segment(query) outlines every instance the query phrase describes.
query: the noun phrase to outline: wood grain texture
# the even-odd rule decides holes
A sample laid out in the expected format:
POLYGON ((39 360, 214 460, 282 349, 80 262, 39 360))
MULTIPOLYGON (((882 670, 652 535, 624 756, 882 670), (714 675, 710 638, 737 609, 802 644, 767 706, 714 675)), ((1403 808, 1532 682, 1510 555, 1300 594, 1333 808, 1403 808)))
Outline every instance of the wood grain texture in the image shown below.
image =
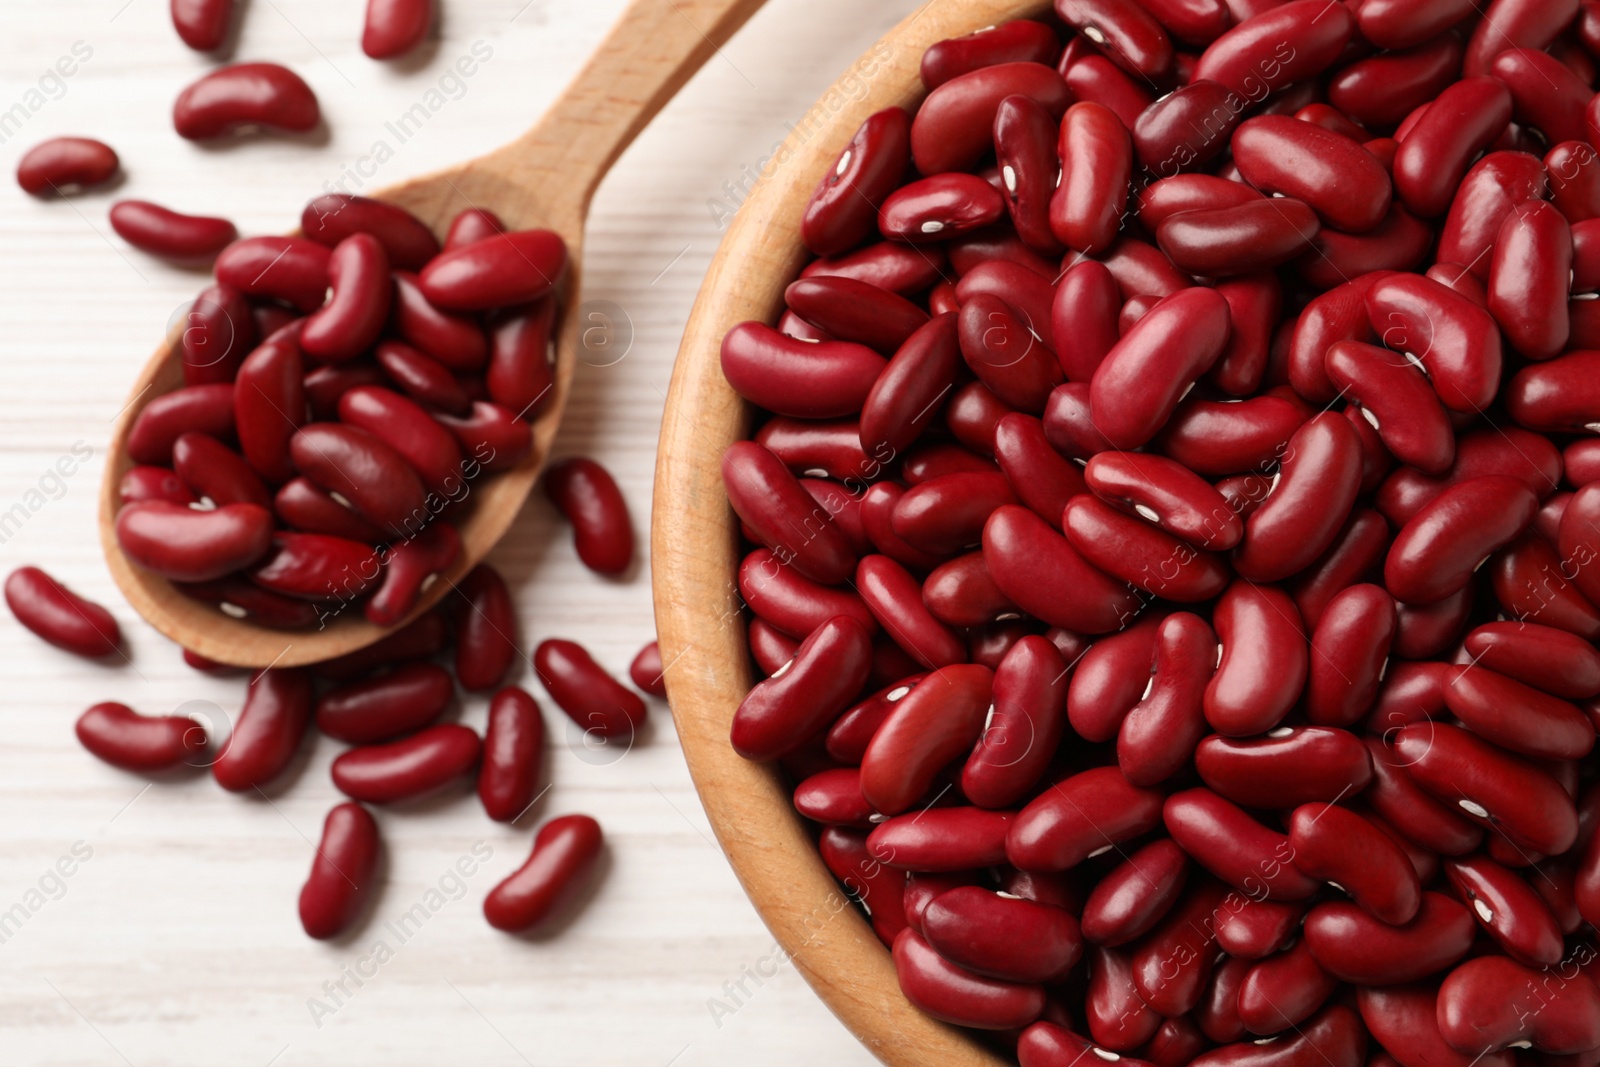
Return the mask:
MULTIPOLYGON (((322 817, 339 800, 327 768, 343 747, 321 738, 269 798, 226 796, 204 775, 146 783, 93 760, 74 741, 73 720, 88 704, 114 698, 155 714, 204 699, 225 719, 238 711, 244 680, 199 676, 120 597, 95 538, 97 491, 113 421, 155 340, 206 281, 203 273, 161 263, 122 244, 105 223, 111 201, 132 196, 235 220, 244 234, 283 233, 310 197, 333 188, 365 193, 508 144, 563 91, 626 5, 612 0, 442 0, 442 30, 412 62, 376 64, 359 53, 360 0, 249 0, 233 57, 282 61, 313 84, 329 122, 322 133, 205 147, 178 139, 168 117, 179 88, 219 62, 181 47, 159 0, 58 0, 0 5, 0 112, 21 100, 78 40, 94 54, 21 125, 0 131, 0 564, 36 563, 113 610, 127 636, 128 663, 87 664, 43 644, 0 611, 0 1063, 42 1067, 566 1067, 865 1067, 874 1061, 783 958, 724 859, 699 803, 665 705, 652 701, 651 726, 620 759, 577 742, 525 662, 511 676, 544 705, 550 793, 516 826, 489 823, 470 794, 377 814, 389 859, 371 918, 342 943, 311 943, 300 931, 293 907, 322 817), (521 864, 539 822, 575 810, 598 817, 610 839, 609 862, 582 912, 555 937, 516 939, 489 929, 478 910, 488 887, 521 864), (34 201, 4 179, 26 148, 57 133, 105 136, 122 154, 126 176, 118 186, 65 201, 34 201), (389 932, 479 840, 494 852, 402 946, 389 932), (333 1016, 313 1021, 307 1002, 340 981, 353 991, 333 1016), (61 886, 43 878, 79 839, 94 851, 61 886), (397 951, 358 987, 346 975, 385 937, 397 951), (400 134, 395 129, 424 102, 430 117, 400 134), (6 912, 47 899, 18 927, 6 912)), ((583 248, 584 305, 614 317, 616 353, 581 357, 552 456, 593 455, 618 477, 641 536, 647 528, 661 412, 684 323, 744 179, 857 56, 921 0, 769 0, 621 157, 596 194, 583 248)), ((579 564, 560 516, 535 492, 489 557, 514 590, 525 651, 550 636, 576 639, 616 673, 653 634, 647 554, 626 581, 600 581, 579 564)), ((464 694, 449 716, 481 729, 486 700, 464 694)))
POLYGON ((800 214, 816 183, 868 115, 887 106, 913 106, 922 96, 917 66, 929 43, 1046 9, 1038 0, 935 0, 904 21, 869 52, 797 129, 727 234, 708 275, 683 339, 663 421, 656 480, 653 556, 657 624, 678 731, 705 809, 736 872, 770 929, 832 1010, 885 1063, 915 1067, 931 1064, 994 1067, 1006 1062, 969 1035, 924 1016, 901 996, 890 956, 857 911, 840 907, 840 891, 818 857, 804 822, 793 812, 789 787, 776 767, 748 763, 727 742, 732 715, 752 681, 736 584, 738 528, 721 484, 720 459, 726 446, 748 433, 749 411, 721 374, 718 349, 725 331, 744 320, 774 321, 782 306, 782 292, 805 260, 799 233, 800 214), (866 92, 856 97, 845 87, 865 80, 866 92))
MULTIPOLYGON (((634 0, 574 81, 530 132, 488 155, 369 194, 404 206, 442 237, 454 216, 470 206, 495 212, 511 229, 546 228, 562 235, 574 262, 581 262, 585 220, 594 191, 617 158, 684 83, 760 7, 764 0, 634 0)), ((109 567, 128 601, 164 635, 217 662, 245 667, 294 666, 322 661, 363 647, 436 606, 506 533, 541 471, 563 415, 585 326, 577 315, 567 315, 555 348, 554 392, 533 424, 533 448, 521 463, 473 487, 471 509, 460 526, 461 558, 422 594, 413 610, 391 628, 375 627, 354 610, 344 610, 314 631, 287 633, 231 617, 179 593, 168 581, 131 563, 118 546, 114 525, 120 502, 117 485, 132 463, 125 453, 126 439, 136 418, 152 400, 182 385, 181 361, 176 346, 181 329, 168 334, 135 382, 111 438, 113 457, 101 488, 100 537, 109 567)), ((559 294, 567 307, 578 307, 582 300, 581 270, 567 277, 559 294)))

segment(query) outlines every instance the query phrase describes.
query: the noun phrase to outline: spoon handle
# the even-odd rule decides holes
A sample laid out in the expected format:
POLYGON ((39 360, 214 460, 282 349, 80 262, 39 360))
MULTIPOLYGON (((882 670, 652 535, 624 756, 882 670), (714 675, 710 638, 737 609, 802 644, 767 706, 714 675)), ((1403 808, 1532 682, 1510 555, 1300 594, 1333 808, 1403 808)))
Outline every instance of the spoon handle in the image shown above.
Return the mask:
POLYGON ((493 154, 493 163, 529 178, 534 171, 545 189, 562 189, 574 198, 579 217, 586 213, 590 197, 609 168, 645 126, 695 72, 762 6, 764 0, 634 0, 565 92, 530 131, 493 154))

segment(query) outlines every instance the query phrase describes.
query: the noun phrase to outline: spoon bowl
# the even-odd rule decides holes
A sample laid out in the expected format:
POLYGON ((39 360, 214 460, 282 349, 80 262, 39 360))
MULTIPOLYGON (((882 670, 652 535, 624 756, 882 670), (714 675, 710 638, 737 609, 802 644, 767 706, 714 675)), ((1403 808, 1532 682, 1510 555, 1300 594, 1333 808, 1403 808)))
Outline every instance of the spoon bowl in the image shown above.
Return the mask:
MULTIPOLYGON (((565 239, 574 268, 561 295, 567 312, 581 305, 579 272, 586 215, 596 187, 623 150, 698 68, 761 6, 763 0, 634 0, 579 75, 533 129, 515 141, 482 157, 370 194, 409 210, 442 238, 456 214, 473 207, 494 211, 510 229, 546 228, 565 239)), ((114 429, 99 508, 100 539, 111 573, 129 602, 153 626, 180 645, 212 660, 241 667, 292 666, 322 661, 364 647, 390 632, 347 610, 315 631, 285 632, 237 619, 181 594, 165 579, 132 563, 119 548, 114 527, 121 479, 133 464, 125 449, 129 430, 149 401, 182 385, 176 330, 158 348, 139 375, 114 429)), ((583 340, 598 324, 567 313, 554 350, 554 392, 532 424, 533 450, 518 466, 485 478, 471 487, 471 510, 459 529, 463 550, 457 563, 431 583, 401 626, 434 607, 507 531, 532 488, 553 445, 583 340)))

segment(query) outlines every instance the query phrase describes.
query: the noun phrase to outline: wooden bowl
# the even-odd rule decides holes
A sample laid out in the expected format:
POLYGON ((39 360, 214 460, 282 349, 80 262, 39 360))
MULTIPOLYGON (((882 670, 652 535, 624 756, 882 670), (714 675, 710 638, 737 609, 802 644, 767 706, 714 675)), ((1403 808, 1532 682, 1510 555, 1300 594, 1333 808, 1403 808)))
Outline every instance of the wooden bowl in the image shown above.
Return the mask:
POLYGON ((1008 1061, 965 1031, 934 1021, 901 995, 890 955, 823 866, 805 822, 793 811, 790 788, 777 767, 750 763, 734 752, 728 740, 732 715, 753 681, 736 583, 739 532, 720 479, 720 459, 726 447, 748 434, 751 413, 722 376, 718 351, 725 332, 743 320, 775 321, 783 306, 783 291, 807 259, 798 231, 801 212, 818 181, 867 116, 888 106, 914 106, 924 94, 918 73, 922 53, 934 42, 1049 9, 1043 0, 934 0, 884 37, 811 112, 774 158, 770 171, 741 209, 710 268, 685 332, 665 409, 655 483, 652 553, 657 628, 675 722, 696 787, 724 851, 762 918, 803 976, 847 1027, 884 1063, 909 1067, 1000 1067, 1008 1061))

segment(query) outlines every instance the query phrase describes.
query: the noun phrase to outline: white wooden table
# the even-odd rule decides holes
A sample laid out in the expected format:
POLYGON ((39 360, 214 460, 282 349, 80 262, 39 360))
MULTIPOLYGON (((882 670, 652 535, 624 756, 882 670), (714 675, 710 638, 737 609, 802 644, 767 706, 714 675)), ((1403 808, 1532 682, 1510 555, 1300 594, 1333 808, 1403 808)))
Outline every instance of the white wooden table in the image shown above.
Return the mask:
MULTIPOLYGON (((326 189, 367 190, 483 152, 522 131, 555 95, 623 7, 622 0, 445 0, 440 39, 423 59, 391 67, 369 62, 358 49, 361 0, 249 0, 237 57, 284 61, 314 85, 332 130, 325 143, 270 139, 213 150, 179 140, 168 117, 176 92, 210 65, 175 39, 164 0, 12 0, 0 15, 0 473, 0 565, 39 564, 112 609, 125 629, 130 663, 90 665, 44 645, 5 615, 0 627, 0 1064, 59 1065, 584 1065, 641 1067, 872 1062, 789 967, 775 966, 774 946, 720 855, 690 783, 664 706, 656 706, 653 730, 622 758, 584 751, 545 698, 552 789, 537 812, 512 829, 489 822, 469 795, 379 815, 390 860, 374 919, 343 943, 314 944, 300 932, 294 906, 325 811, 338 799, 326 772, 338 746, 324 740, 269 803, 224 794, 205 776, 148 783, 97 763, 76 745, 71 724, 86 705, 111 698, 157 713, 196 699, 235 713, 243 683, 199 676, 119 599, 98 553, 93 511, 109 430, 137 368, 205 276, 163 265, 122 244, 105 221, 109 202, 126 195, 233 218, 247 235, 291 228, 305 200, 326 189), (558 937, 512 938, 489 929, 478 910, 484 892, 525 858, 536 823, 569 810, 598 816, 613 848, 594 900, 558 937), (8 180, 25 148, 58 133, 101 136, 121 152, 127 177, 119 188, 62 202, 36 202, 8 180), (390 125, 421 101, 430 117, 405 140, 390 125), (477 52, 481 60, 470 79, 449 73, 457 58, 477 52), (71 78, 48 74, 66 56, 71 78)), ((593 454, 618 475, 644 538, 659 417, 679 335, 725 219, 772 148, 841 70, 914 5, 913 0, 773 0, 662 115, 617 168, 596 202, 584 265, 588 299, 611 301, 632 324, 632 348, 615 366, 582 368, 557 451, 593 454)), ((493 557, 516 589, 526 647, 554 634, 578 639, 617 672, 652 634, 648 566, 623 584, 600 581, 582 569, 551 509, 536 498, 493 557)), ((464 700, 462 720, 481 726, 483 700, 464 700)), ((525 663, 517 679, 538 691, 525 663)))

